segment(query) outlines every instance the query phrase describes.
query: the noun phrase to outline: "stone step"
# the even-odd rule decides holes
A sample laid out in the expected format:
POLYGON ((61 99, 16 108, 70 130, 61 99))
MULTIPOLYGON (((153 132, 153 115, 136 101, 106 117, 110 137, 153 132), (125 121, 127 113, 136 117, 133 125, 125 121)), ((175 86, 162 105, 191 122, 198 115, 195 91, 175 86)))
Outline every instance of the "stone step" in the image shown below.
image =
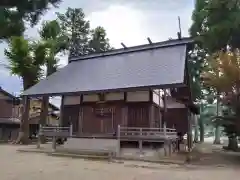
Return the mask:
POLYGON ((95 156, 111 156, 111 154, 114 154, 110 151, 105 150, 85 149, 70 149, 62 148, 58 148, 57 151, 57 153, 61 153, 75 155, 80 155, 95 156))
POLYGON ((78 154, 74 153, 58 152, 51 152, 53 153, 48 153, 48 155, 60 157, 64 157, 79 158, 85 159, 98 160, 110 160, 108 159, 112 158, 107 155, 102 155, 86 154, 78 154))
POLYGON ((116 139, 103 139, 85 138, 68 138, 66 142, 64 143, 63 148, 67 150, 73 150, 88 151, 111 152, 116 152, 118 146, 117 146, 118 144, 116 139))

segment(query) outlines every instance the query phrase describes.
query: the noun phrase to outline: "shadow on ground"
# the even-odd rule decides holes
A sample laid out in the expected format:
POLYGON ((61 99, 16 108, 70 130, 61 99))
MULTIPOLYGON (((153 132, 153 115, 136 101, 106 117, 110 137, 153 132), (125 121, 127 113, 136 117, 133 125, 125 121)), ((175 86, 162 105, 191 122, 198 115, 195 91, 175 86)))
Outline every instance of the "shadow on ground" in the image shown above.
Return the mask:
POLYGON ((236 166, 240 167, 240 152, 237 152, 227 151, 222 148, 222 145, 215 145, 208 143, 204 143, 200 144, 197 144, 195 148, 193 150, 190 156, 191 156, 192 162, 191 160, 190 164, 198 165, 219 166, 219 167, 224 166, 236 166))

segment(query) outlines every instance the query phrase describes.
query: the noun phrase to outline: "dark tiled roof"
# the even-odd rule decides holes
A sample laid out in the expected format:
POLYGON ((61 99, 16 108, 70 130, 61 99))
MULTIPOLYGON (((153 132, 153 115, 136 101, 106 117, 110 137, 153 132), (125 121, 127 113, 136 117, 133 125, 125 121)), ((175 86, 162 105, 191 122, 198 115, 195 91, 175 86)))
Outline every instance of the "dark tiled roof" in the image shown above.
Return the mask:
POLYGON ((3 89, 2 88, 1 86, 0 88, 0 92, 11 98, 15 98, 13 99, 18 98, 16 97, 3 89))
POLYGON ((68 65, 40 82, 23 93, 23 95, 42 95, 46 94, 53 95, 59 95, 63 93, 73 93, 78 92, 85 93, 102 91, 121 90, 132 88, 141 88, 160 87, 172 85, 183 85, 184 81, 184 77, 186 56, 186 52, 187 44, 192 42, 191 39, 185 39, 181 40, 173 40, 161 43, 155 43, 155 44, 132 47, 125 50, 121 49, 94 55, 89 55, 73 59, 71 61, 68 65))

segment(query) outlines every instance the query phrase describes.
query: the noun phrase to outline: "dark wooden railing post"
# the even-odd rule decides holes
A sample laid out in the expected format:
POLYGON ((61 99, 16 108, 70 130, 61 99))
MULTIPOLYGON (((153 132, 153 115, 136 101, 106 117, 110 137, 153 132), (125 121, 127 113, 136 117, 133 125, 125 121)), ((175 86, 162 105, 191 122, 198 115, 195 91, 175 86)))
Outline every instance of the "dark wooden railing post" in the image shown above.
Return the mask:
POLYGON ((143 146, 142 135, 143 135, 142 132, 142 128, 140 128, 140 133, 139 144, 139 148, 141 155, 143 150, 143 146))

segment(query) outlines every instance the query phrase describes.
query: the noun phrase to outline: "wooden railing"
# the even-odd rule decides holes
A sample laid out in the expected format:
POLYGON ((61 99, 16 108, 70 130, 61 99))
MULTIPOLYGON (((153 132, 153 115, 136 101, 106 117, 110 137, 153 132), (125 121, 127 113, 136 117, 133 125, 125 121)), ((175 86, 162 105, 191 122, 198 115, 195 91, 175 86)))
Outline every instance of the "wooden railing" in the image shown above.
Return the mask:
POLYGON ((68 127, 51 126, 48 126, 40 127, 39 131, 39 135, 42 135, 48 137, 71 137, 72 135, 72 125, 71 125, 68 127))
POLYGON ((177 134, 176 129, 166 128, 148 128, 130 127, 124 127, 118 126, 118 138, 121 139, 127 139, 132 140, 130 139, 150 140, 162 140, 173 139, 177 139, 177 134))
POLYGON ((72 137, 73 132, 72 129, 72 125, 71 125, 68 127, 51 126, 46 126, 42 127, 40 126, 38 137, 37 149, 38 148, 40 148, 41 140, 41 138, 39 137, 43 136, 52 138, 52 150, 55 151, 56 149, 56 143, 58 138, 63 138, 72 137))

